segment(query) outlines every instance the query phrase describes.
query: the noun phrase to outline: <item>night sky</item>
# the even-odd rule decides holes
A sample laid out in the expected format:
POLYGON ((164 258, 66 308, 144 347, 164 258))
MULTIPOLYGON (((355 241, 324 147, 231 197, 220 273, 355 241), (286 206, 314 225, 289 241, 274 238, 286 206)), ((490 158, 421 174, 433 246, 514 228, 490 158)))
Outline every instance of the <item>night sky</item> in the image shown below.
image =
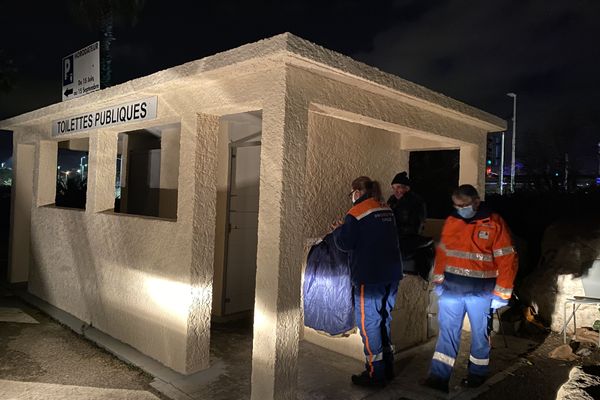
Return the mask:
MULTIPOLYGON (((597 144, 600 140, 600 91, 600 1, 499 0, 493 1, 440 0, 340 1, 221 1, 212 2, 146 1, 134 24, 115 25, 113 46, 113 85, 287 31, 381 69, 507 119, 512 116, 512 99, 505 94, 512 91, 518 94, 517 131, 517 155, 531 170, 547 165, 557 168, 568 151, 574 169, 591 175, 597 171, 597 144)), ((61 61, 63 57, 100 39, 98 32, 88 28, 83 18, 73 11, 76 1, 64 2, 0 1, 0 78, 8 74, 12 89, 0 91, 0 120, 61 101, 61 61)), ((0 162, 8 156, 4 141, 0 141, 0 162)))

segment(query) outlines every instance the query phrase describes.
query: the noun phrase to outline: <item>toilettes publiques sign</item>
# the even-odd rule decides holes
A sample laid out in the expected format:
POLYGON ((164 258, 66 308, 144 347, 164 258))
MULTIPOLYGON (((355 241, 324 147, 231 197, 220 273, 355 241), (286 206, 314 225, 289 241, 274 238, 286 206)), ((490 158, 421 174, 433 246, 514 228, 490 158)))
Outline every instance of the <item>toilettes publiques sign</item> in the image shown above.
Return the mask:
POLYGON ((146 120, 155 119, 157 115, 157 96, 147 98, 99 110, 68 117, 66 118, 52 121, 52 137, 65 135, 83 131, 132 122, 137 122, 146 120))

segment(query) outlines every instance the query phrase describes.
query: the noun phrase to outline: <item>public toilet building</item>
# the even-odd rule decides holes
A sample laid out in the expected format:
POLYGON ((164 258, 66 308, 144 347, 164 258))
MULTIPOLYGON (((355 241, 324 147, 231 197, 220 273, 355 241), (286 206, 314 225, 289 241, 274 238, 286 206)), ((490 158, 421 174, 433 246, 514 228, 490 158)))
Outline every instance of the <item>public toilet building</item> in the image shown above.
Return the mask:
MULTIPOLYGON (((41 109, 0 122, 0 129, 13 131, 14 149, 9 282, 28 282, 28 292, 182 374, 191 374, 209 367, 211 317, 229 317, 253 311, 252 399, 292 398, 295 392, 299 341, 303 339, 363 360, 361 340, 357 334, 341 339, 328 338, 303 327, 301 295, 302 270, 308 243, 328 232, 330 223, 344 214, 350 206, 347 195, 351 181, 362 174, 380 181, 385 190, 396 173, 406 169, 413 178, 412 159, 420 155, 455 154, 456 182, 484 188, 486 133, 506 129, 504 120, 286 33, 41 109)), ((409 347, 427 340, 429 292, 421 279, 410 275, 400 286, 394 329, 396 349, 409 347), (400 323, 409 312, 411 324, 400 323)), ((440 221, 428 220, 428 231, 439 230, 440 221)))

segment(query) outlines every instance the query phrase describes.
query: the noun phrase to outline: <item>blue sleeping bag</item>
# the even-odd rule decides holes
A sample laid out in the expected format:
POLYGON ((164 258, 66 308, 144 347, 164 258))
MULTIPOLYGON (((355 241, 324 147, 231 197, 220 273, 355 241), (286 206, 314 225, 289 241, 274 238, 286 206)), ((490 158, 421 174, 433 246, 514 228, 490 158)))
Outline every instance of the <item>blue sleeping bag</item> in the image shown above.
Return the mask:
POLYGON ((350 269, 347 254, 339 250, 335 245, 333 237, 330 233, 319 243, 312 246, 309 252, 305 272, 303 289, 304 309, 304 324, 309 327, 333 335, 338 335, 352 330, 355 326, 354 310, 350 269))

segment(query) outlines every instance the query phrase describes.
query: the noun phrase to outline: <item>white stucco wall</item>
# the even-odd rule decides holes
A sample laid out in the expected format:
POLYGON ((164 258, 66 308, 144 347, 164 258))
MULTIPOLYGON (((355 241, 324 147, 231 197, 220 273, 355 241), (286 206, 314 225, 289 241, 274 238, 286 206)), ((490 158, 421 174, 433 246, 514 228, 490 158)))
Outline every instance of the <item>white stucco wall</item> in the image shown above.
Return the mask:
MULTIPOLYGON (((35 177, 36 205, 32 210, 32 271, 29 286, 32 293, 165 364, 178 372, 191 373, 208 366, 208 353, 216 224, 216 180, 218 131, 219 125, 218 116, 197 116, 204 108, 219 113, 257 109, 261 98, 271 93, 265 89, 272 80, 270 73, 258 71, 253 75, 245 75, 238 80, 228 78, 223 81, 199 81, 183 90, 167 87, 159 98, 158 116, 156 120, 79 133, 59 139, 90 137, 89 175, 86 211, 54 208, 57 142, 50 135, 50 121, 58 118, 101 108, 93 103, 61 114, 51 114, 36 122, 21 139, 37 141, 35 177), (113 213, 115 169, 118 131, 181 124, 178 184, 178 213, 176 221, 113 213)), ((144 96, 131 93, 128 98, 136 99, 144 96)), ((126 100, 116 99, 112 102, 119 105, 126 100)))
POLYGON ((30 260, 30 229, 31 209, 33 193, 33 175, 35 155, 35 145, 31 144, 23 144, 17 143, 18 137, 15 134, 15 141, 13 147, 13 175, 11 211, 11 225, 13 229, 9 238, 9 261, 8 280, 11 283, 24 282, 28 281, 30 260))
POLYGON ((364 175, 380 182, 384 195, 389 193, 389 182, 397 172, 408 168, 408 153, 401 149, 401 135, 393 132, 314 113, 309 114, 309 139, 307 159, 307 178, 304 196, 306 203, 306 238, 320 237, 327 233, 332 222, 343 217, 352 204, 347 195, 351 190, 351 183, 355 178, 364 175))

